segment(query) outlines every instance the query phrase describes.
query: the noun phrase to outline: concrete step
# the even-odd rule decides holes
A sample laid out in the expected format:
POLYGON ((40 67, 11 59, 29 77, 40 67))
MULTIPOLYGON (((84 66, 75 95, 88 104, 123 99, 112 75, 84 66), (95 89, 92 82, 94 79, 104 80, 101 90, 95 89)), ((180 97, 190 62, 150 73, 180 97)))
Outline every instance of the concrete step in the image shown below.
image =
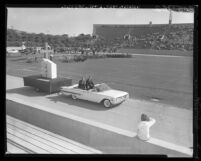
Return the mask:
POLYGON ((101 152, 97 150, 84 145, 71 140, 53 133, 48 131, 32 125, 23 121, 17 119, 8 115, 7 116, 7 138, 37 153, 44 153, 65 154, 92 154, 101 153, 101 152))
POLYGON ((24 148, 21 148, 15 144, 14 144, 7 142, 7 149, 10 150, 6 152, 8 153, 12 153, 21 154, 26 154, 28 153, 24 150, 22 149, 24 148))

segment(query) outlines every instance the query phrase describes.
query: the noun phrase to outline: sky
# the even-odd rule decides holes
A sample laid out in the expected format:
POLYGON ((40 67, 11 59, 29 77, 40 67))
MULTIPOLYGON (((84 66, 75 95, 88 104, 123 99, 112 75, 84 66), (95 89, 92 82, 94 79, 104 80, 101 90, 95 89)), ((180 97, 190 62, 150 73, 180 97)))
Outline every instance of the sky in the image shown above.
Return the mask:
MULTIPOLYGON (((154 24, 167 24, 169 21, 169 11, 166 9, 148 9, 114 8, 7 8, 8 13, 7 16, 7 27, 11 28, 11 26, 15 29, 32 33, 40 33, 56 35, 60 35, 67 34, 70 36, 76 36, 82 33, 85 34, 93 34, 93 24, 149 24, 150 20, 154 24)), ((194 13, 176 12, 172 12, 172 23, 194 23, 194 13)))

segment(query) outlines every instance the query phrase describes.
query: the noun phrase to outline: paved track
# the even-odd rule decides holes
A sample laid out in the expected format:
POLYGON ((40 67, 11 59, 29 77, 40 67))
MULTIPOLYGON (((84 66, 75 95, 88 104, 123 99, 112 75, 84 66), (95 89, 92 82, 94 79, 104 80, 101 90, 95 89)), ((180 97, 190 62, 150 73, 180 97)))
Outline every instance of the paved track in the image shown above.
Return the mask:
POLYGON ((193 133, 192 118, 193 118, 191 110, 180 109, 175 107, 156 103, 130 99, 122 104, 118 106, 108 109, 105 108, 101 105, 84 101, 78 100, 73 100, 65 96, 61 96, 56 94, 48 95, 44 93, 37 92, 32 89, 34 88, 27 87, 23 87, 23 82, 22 78, 7 75, 6 80, 6 90, 7 88, 6 96, 7 98, 14 99, 23 100, 32 104, 39 105, 50 111, 56 111, 63 115, 69 115, 78 116, 84 120, 89 120, 92 122, 101 123, 101 126, 109 126, 113 127, 114 132, 118 132, 120 129, 126 131, 125 135, 130 134, 135 134, 136 130, 137 124, 139 120, 141 113, 145 113, 155 118, 157 122, 151 129, 151 133, 152 137, 166 141, 174 144, 183 146, 188 148, 193 146, 193 133))

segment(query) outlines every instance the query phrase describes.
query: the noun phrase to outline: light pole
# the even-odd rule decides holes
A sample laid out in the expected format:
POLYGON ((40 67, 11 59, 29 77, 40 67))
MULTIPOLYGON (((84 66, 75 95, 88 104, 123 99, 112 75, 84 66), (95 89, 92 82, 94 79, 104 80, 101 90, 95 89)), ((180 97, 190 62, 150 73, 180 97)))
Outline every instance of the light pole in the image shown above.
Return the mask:
POLYGON ((172 11, 173 10, 169 9, 170 12, 169 17, 169 25, 173 24, 172 23, 172 11))

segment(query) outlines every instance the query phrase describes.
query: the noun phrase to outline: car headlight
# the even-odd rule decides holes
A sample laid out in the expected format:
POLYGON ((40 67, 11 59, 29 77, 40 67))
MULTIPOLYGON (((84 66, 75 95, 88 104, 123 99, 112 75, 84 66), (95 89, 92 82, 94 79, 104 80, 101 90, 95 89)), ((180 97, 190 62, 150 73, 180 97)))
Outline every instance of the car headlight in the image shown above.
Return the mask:
POLYGON ((117 102, 117 98, 111 98, 110 101, 114 103, 117 102))
POLYGON ((129 94, 126 94, 124 98, 127 99, 129 98, 129 94))
POLYGON ((117 98, 117 102, 122 100, 121 99, 121 98, 117 98))
POLYGON ((117 100, 114 98, 109 99, 112 101, 110 102, 115 102, 117 100))
POLYGON ((116 102, 120 102, 122 98, 120 97, 121 98, 116 98, 116 102))

